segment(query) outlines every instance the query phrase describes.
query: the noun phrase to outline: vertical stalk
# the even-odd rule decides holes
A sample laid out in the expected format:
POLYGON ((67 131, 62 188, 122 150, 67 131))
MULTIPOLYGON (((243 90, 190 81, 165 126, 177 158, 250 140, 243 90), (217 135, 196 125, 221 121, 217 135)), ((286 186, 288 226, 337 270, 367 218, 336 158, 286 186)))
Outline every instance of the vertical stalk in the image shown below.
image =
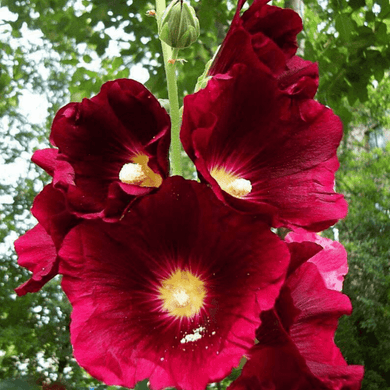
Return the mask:
MULTIPOLYGON (((163 55, 163 59, 167 81, 168 97, 170 104, 171 130, 171 139, 170 158, 173 175, 182 175, 181 154, 180 129, 180 119, 178 95, 176 72, 176 62, 178 49, 172 50, 166 43, 161 41, 163 55)), ((166 7, 165 0, 156 0, 156 9, 158 26, 160 24, 160 20, 166 7)))

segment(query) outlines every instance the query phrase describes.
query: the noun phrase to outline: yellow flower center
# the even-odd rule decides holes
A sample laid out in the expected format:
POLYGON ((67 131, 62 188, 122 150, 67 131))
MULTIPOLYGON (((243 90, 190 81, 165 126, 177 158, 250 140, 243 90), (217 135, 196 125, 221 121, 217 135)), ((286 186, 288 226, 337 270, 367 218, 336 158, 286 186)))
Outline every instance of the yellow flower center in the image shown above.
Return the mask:
POLYGON ((119 179, 124 183, 129 184, 138 185, 142 187, 159 187, 162 183, 162 179, 160 175, 155 173, 148 165, 149 157, 145 155, 137 155, 131 159, 131 163, 124 164, 119 174, 119 179))
POLYGON ((178 318, 186 317, 190 318, 199 313, 204 304, 204 300, 206 295, 206 291, 204 283, 200 278, 189 271, 183 271, 179 269, 161 282, 161 287, 159 287, 159 298, 163 301, 162 309, 171 315, 178 318))
POLYGON ((223 168, 213 168, 210 173, 213 178, 217 181, 222 190, 237 198, 243 198, 252 191, 252 186, 250 181, 246 179, 238 177, 238 176, 228 172, 223 168))

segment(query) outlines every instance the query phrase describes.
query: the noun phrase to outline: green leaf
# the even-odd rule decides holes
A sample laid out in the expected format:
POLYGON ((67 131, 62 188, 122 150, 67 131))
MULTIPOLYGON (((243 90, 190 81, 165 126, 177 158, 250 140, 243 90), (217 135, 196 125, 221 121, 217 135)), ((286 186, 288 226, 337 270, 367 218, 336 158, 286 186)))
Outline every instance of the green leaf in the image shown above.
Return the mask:
POLYGON ((367 85, 365 84, 357 84, 353 87, 355 87, 355 93, 356 95, 359 99, 362 104, 368 100, 368 96, 367 85))
POLYGON ((113 60, 112 64, 112 68, 113 70, 117 70, 122 64, 123 66, 123 59, 121 57, 117 57, 113 60))
POLYGON ((134 390, 149 390, 148 381, 147 379, 144 380, 137 383, 134 390))
POLYGON ((381 9, 381 12, 379 13, 379 17, 383 18, 384 17, 390 18, 390 16, 388 12, 390 9, 390 4, 388 0, 377 0, 376 2, 380 5, 381 9))
POLYGON ((375 14, 370 10, 369 9, 366 13, 366 22, 371 22, 375 20, 376 18, 375 14))
POLYGON ((341 119, 344 124, 345 125, 351 121, 353 116, 351 110, 345 107, 346 106, 341 106, 336 108, 335 110, 336 114, 340 116, 341 119))
POLYGON ((76 59, 63 59, 65 60, 61 60, 62 64, 67 65, 71 65, 73 66, 78 64, 78 60, 76 59))
POLYGON ((352 33, 354 32, 355 28, 353 21, 350 15, 343 13, 341 13, 336 16, 335 22, 335 26, 339 34, 341 40, 347 42, 351 40, 352 33))
POLYGON ((84 62, 89 63, 92 61, 92 57, 89 55, 87 54, 83 56, 83 58, 84 62))
POLYGON ((389 37, 387 33, 387 27, 385 23, 381 22, 377 22, 375 28, 375 34, 378 41, 379 42, 384 44, 388 44, 389 40, 389 37))
POLYGON ((381 82, 384 76, 384 69, 381 67, 374 69, 374 75, 375 79, 378 83, 381 82))
POLYGON ((365 0, 349 0, 349 4, 354 10, 359 8, 365 6, 366 2, 365 0))

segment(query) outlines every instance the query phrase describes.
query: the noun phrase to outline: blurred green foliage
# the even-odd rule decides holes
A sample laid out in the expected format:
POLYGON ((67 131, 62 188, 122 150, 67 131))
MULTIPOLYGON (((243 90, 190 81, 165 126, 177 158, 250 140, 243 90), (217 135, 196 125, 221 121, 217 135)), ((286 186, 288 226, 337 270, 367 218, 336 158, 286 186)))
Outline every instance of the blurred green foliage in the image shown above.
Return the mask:
POLYGON ((368 101, 368 95, 374 79, 379 84, 390 67, 390 47, 389 43, 390 31, 390 2, 386 0, 381 1, 365 0, 330 0, 328 4, 314 0, 305 0, 304 44, 305 59, 318 62, 320 71, 320 85, 317 97, 321 102, 333 108, 336 114, 340 116, 347 130, 352 118, 351 108, 368 101))
POLYGON ((343 159, 343 163, 339 172, 337 184, 340 191, 345 193, 350 205, 348 217, 338 224, 340 232, 340 240, 345 246, 348 252, 349 266, 349 272, 344 285, 344 291, 351 299, 354 308, 352 316, 341 318, 336 340, 349 363, 364 364, 366 373, 363 385, 363 390, 381 390, 390 389, 390 241, 390 143, 384 149, 376 148, 368 152, 351 150, 346 151, 348 157, 343 159))
MULTIPOLYGON (((334 109, 344 122, 345 132, 340 158, 342 164, 338 175, 337 190, 346 194, 350 205, 348 217, 338 225, 341 241, 349 251, 350 271, 345 283, 345 292, 351 297, 354 307, 353 316, 342 318, 336 340, 349 362, 367 366, 363 390, 390 390, 390 340, 389 211, 389 148, 370 150, 369 138, 381 129, 390 127, 389 113, 390 89, 390 4, 388 0, 304 0, 304 30, 299 36, 301 49, 306 59, 318 62, 321 76, 317 98, 334 109), (364 138, 356 141, 353 134, 357 128, 364 132, 364 138)), ((160 48, 155 19, 146 16, 147 11, 154 8, 153 2, 122 0, 1 0, 0 5, 12 13, 12 17, 0 19, 0 163, 5 169, 37 148, 47 147, 50 124, 58 108, 70 101, 79 101, 98 92, 102 83, 110 79, 129 77, 131 66, 141 64, 150 76, 145 85, 159 98, 167 98, 160 48), (19 104, 24 90, 45 96, 48 102, 47 123, 32 125, 20 109, 19 104), (34 33, 41 38, 27 40, 34 33)), ((68 390, 85 388, 110 389, 87 375, 73 359, 68 330, 71 309, 60 288, 58 279, 53 280, 39 293, 17 298, 12 290, 28 277, 27 272, 17 266, 10 242, 35 224, 28 211, 36 194, 49 178, 31 163, 26 165, 24 173, 10 181, 0 181, 0 384, 11 390, 10 377, 31 384, 31 378, 40 383, 48 379, 63 382, 68 390)), ((180 98, 193 91, 197 78, 222 41, 234 12, 236 2, 228 0, 192 0, 200 21, 201 33, 198 42, 179 53, 188 62, 178 65, 180 98)), ((235 369, 231 376, 213 387, 224 390, 239 372, 235 369)), ((185 176, 193 178, 193 168, 187 159, 185 176)), ((147 382, 142 382, 136 387, 143 390, 147 382)), ((283 0, 272 3, 283 6, 283 0)))

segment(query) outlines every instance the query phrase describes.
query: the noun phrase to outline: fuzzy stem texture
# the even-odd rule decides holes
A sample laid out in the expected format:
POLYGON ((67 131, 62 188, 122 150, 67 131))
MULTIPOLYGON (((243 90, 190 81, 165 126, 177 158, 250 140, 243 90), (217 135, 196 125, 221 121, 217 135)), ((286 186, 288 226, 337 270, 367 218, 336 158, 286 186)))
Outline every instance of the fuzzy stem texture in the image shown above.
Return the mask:
MULTIPOLYGON (((176 72, 176 65, 175 61, 177 58, 177 54, 178 50, 173 50, 165 43, 161 41, 165 71, 167 80, 168 97, 170 104, 171 130, 171 139, 170 158, 172 174, 182 176, 181 153, 180 130, 180 119, 178 95, 176 72)), ((156 9, 158 26, 160 26, 160 21, 163 13, 166 7, 166 3, 165 0, 156 0, 156 9)))

